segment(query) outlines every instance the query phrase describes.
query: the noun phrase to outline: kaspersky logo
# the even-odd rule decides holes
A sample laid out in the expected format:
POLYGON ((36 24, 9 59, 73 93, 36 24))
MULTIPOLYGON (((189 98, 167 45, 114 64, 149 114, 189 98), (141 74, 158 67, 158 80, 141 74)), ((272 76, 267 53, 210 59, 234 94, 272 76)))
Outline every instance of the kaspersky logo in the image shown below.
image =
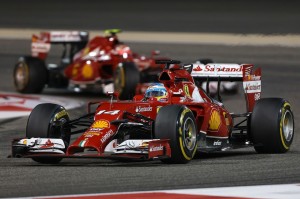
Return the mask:
POLYGON ((163 150, 163 146, 161 145, 157 146, 150 147, 150 152, 161 151, 163 150))
POLYGON ((148 112, 152 111, 152 107, 145 107, 137 106, 135 111, 138 113, 141 112, 148 112))

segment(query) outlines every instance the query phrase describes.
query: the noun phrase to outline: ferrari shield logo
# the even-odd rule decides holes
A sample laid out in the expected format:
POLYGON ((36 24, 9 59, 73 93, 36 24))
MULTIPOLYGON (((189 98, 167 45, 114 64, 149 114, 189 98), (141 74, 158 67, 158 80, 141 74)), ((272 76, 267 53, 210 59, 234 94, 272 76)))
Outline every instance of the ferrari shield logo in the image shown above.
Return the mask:
POLYGON ((187 96, 190 97, 190 93, 189 90, 188 85, 184 85, 184 91, 187 96))

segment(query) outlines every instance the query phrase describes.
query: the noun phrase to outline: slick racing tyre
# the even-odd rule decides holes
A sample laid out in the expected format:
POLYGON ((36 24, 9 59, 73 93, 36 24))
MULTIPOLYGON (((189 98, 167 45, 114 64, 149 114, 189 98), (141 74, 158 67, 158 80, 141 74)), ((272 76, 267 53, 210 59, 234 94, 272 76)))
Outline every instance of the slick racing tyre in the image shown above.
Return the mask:
POLYGON ((131 62, 126 62, 119 64, 119 65, 116 70, 114 76, 114 90, 118 92, 119 92, 119 99, 124 100, 132 99, 135 94, 136 87, 139 82, 140 82, 140 75, 138 70, 135 64, 131 62))
POLYGON ((16 65, 15 66, 13 76, 14 80, 14 84, 17 91, 23 93, 40 93, 43 89, 45 85, 47 82, 47 70, 44 61, 43 61, 38 58, 27 56, 23 57, 20 57, 16 65))
POLYGON ((160 108, 156 118, 155 127, 155 138, 162 139, 169 139, 171 150, 171 158, 167 159, 162 159, 163 162, 168 163, 186 163, 190 161, 194 156, 196 152, 197 148, 197 127, 195 121, 194 116, 190 109, 185 106, 179 105, 171 105, 160 108))
POLYGON ((284 153, 289 150, 293 140, 294 134, 294 119, 290 104, 286 100, 279 98, 265 98, 257 101, 251 116, 251 135, 250 133, 255 150, 259 153, 284 153))
MULTIPOLYGON (((65 122, 69 121, 69 117, 67 111, 61 106, 56 104, 46 103, 44 104, 40 104, 35 107, 32 111, 28 119, 26 130, 26 137, 29 138, 59 138, 63 139, 66 146, 68 146, 70 141, 70 128, 62 128, 65 122)), ((36 157, 32 158, 35 162, 50 164, 61 162, 61 158, 52 158, 36 157)))

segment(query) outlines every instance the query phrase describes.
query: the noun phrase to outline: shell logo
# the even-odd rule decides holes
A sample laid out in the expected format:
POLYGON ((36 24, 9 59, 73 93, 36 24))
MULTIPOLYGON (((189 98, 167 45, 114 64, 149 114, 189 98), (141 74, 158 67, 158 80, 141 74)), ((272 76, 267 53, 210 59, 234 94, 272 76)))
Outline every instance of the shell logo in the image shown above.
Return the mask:
POLYGON ((92 128, 98 128, 102 129, 105 128, 109 128, 110 126, 110 125, 109 121, 105 120, 99 120, 95 122, 94 122, 92 126, 92 128))
POLYGON ((219 113, 215 110, 213 110, 211 114, 211 116, 209 120, 209 125, 208 129, 214 131, 218 130, 220 126, 221 123, 221 119, 219 113))
POLYGON ((82 69, 82 76, 85 78, 91 78, 93 75, 93 69, 91 65, 87 64, 85 64, 82 69))

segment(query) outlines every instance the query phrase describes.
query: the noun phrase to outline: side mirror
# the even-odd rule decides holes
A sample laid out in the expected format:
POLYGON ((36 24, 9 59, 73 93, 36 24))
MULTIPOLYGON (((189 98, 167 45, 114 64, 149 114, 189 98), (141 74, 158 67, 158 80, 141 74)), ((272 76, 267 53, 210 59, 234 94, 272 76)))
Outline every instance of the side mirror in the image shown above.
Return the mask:
POLYGON ((144 98, 144 96, 142 95, 136 95, 133 97, 133 101, 142 101, 144 98))
POLYGON ((109 91, 108 93, 107 91, 107 96, 110 96, 112 100, 113 98, 114 100, 114 98, 118 100, 119 100, 119 92, 115 92, 109 91))

